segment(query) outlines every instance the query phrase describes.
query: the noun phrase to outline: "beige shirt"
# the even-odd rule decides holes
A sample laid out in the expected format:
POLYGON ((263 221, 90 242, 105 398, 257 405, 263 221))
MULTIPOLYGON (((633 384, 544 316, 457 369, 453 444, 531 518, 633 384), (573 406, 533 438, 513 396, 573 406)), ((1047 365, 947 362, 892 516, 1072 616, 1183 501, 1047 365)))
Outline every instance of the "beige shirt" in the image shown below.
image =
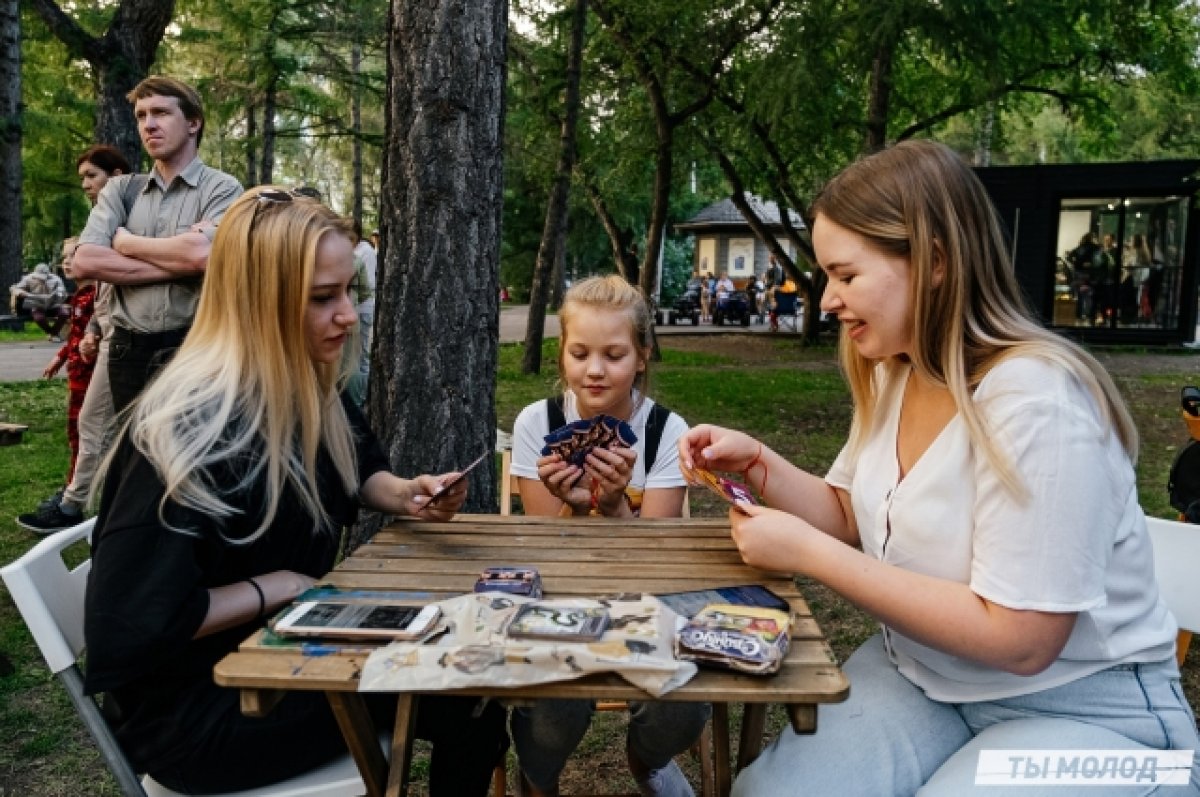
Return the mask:
MULTIPOLYGON (((111 248, 114 235, 120 226, 141 237, 166 238, 187 232, 192 225, 201 221, 219 222, 225 211, 242 192, 241 184, 232 176, 207 166, 197 157, 168 185, 154 168, 142 192, 135 198, 127 214, 124 199, 127 184, 135 175, 122 175, 111 179, 101 192, 79 239, 80 244, 94 244, 111 248)), ((115 286, 110 299, 111 320, 114 325, 136 332, 157 333, 189 326, 193 319, 202 281, 202 277, 196 277, 148 284, 115 286)))

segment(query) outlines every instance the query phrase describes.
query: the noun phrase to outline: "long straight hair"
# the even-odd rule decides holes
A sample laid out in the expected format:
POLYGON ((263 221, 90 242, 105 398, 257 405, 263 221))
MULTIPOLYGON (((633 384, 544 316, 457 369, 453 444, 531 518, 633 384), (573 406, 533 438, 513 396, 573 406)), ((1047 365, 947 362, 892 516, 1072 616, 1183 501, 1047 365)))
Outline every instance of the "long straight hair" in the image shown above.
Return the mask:
MULTIPOLYGON (((1077 345, 1044 328, 1029 311, 1017 283, 1007 241, 996 212, 980 180, 951 149, 931 141, 909 140, 857 161, 833 179, 817 197, 810 211, 860 235, 881 252, 909 260, 911 366, 925 379, 950 391, 974 445, 982 450, 1008 488, 1018 495, 1025 493, 1012 463, 1001 456, 971 395, 990 369, 1010 357, 1032 355, 1071 372, 1093 397, 1105 421, 1111 425, 1131 459, 1136 460, 1138 442, 1136 428, 1110 376, 1093 357, 1077 345), (941 283, 935 279, 935 265, 941 266, 941 283)), ((906 362, 894 357, 881 362, 864 358, 842 332, 839 353, 855 404, 850 439, 851 451, 862 445, 872 426, 881 386, 897 384, 895 377, 906 362)))
POLYGON ((268 529, 286 492, 296 497, 310 515, 324 524, 329 520, 321 507, 316 464, 321 448, 328 452, 348 494, 357 490, 358 480, 352 433, 337 392, 344 377, 337 366, 314 361, 309 350, 304 319, 320 241, 327 235, 351 236, 351 225, 316 200, 300 197, 281 202, 262 196, 267 186, 244 193, 225 213, 214 240, 195 320, 181 348, 133 405, 125 422, 131 441, 154 467, 166 488, 158 510, 164 525, 188 533, 167 523, 166 507, 172 502, 223 521, 250 509, 237 506, 236 497, 261 482, 265 499, 260 522, 252 534, 228 541, 249 544, 268 529))

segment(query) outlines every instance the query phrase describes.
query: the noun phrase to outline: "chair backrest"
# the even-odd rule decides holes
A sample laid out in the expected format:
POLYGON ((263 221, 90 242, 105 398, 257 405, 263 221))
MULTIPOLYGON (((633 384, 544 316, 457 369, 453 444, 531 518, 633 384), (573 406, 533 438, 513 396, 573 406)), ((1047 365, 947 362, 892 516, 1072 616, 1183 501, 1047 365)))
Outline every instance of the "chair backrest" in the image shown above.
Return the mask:
MULTIPOLYGON (((84 693, 82 677, 76 662, 84 647, 84 617, 85 595, 90 559, 72 569, 64 561, 63 552, 78 541, 90 538, 96 520, 91 519, 84 523, 48 536, 16 561, 0 569, 0 574, 52 672, 59 679, 126 797, 182 797, 147 776, 139 781, 95 701, 84 693)), ((319 768, 271 786, 230 794, 225 797, 344 797, 363 794, 365 788, 352 759, 347 754, 319 768)))
POLYGON ((84 596, 90 565, 90 558, 73 569, 69 568, 63 558, 63 552, 78 541, 90 538, 95 522, 91 519, 77 526, 48 536, 17 560, 1 569, 0 574, 52 673, 56 675, 75 665, 84 645, 83 632, 84 596))
POLYGON ((1200 632, 1200 579, 1196 575, 1196 566, 1200 559, 1200 526, 1180 522, 1148 517, 1147 524, 1153 545, 1156 577, 1163 600, 1175 616, 1182 630, 1200 632))

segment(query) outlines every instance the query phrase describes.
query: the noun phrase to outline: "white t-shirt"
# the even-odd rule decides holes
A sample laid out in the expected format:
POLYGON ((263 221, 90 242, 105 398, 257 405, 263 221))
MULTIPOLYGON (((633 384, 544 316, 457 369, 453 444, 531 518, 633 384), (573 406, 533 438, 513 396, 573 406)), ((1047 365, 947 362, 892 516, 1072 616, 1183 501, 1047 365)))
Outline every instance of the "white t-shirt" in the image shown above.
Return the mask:
MULTIPOLYGON (((663 429, 652 472, 648 476, 645 471, 645 454, 646 424, 654 402, 647 397, 638 404, 638 397, 635 392, 634 399, 636 409, 629 423, 638 439, 633 448, 637 456, 629 486, 638 490, 682 487, 687 485, 679 467, 677 441, 688 429, 686 422, 675 413, 671 412, 663 429)), ((536 463, 545 444, 544 436, 549 432, 548 422, 547 399, 525 406, 514 423, 511 474, 524 478, 538 479, 536 463)), ((575 395, 568 389, 564 394, 563 411, 567 423, 580 419, 575 395)))
POLYGON ((1015 467, 1029 494, 1025 500, 1012 496, 982 452, 972 447, 963 418, 955 415, 901 482, 895 446, 906 370, 901 370, 893 384, 882 386, 874 426, 855 461, 844 447, 825 480, 849 491, 864 552, 898 567, 965 584, 985 599, 1012 609, 1079 613, 1071 634, 1057 661, 1041 673, 1028 677, 1014 675, 927 647, 885 627, 887 651, 900 672, 934 699, 953 702, 992 700, 1052 688, 1121 663, 1171 659, 1177 625, 1158 595, 1149 536, 1137 496, 1134 470, 1116 435, 1105 425, 1095 401, 1076 378, 1049 362, 1026 356, 999 364, 982 380, 975 395, 992 440, 1015 467))

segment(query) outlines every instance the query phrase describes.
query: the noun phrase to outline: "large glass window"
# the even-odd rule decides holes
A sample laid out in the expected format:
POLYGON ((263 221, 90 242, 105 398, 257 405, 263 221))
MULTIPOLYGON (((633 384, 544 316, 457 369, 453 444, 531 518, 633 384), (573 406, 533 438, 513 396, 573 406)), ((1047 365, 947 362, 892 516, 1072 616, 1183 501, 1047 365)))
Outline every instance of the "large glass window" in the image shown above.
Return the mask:
POLYGON ((1065 199, 1060 202, 1055 279, 1054 326, 1175 329, 1181 307, 1182 254, 1187 216, 1187 198, 1169 197, 1114 197, 1065 199))

